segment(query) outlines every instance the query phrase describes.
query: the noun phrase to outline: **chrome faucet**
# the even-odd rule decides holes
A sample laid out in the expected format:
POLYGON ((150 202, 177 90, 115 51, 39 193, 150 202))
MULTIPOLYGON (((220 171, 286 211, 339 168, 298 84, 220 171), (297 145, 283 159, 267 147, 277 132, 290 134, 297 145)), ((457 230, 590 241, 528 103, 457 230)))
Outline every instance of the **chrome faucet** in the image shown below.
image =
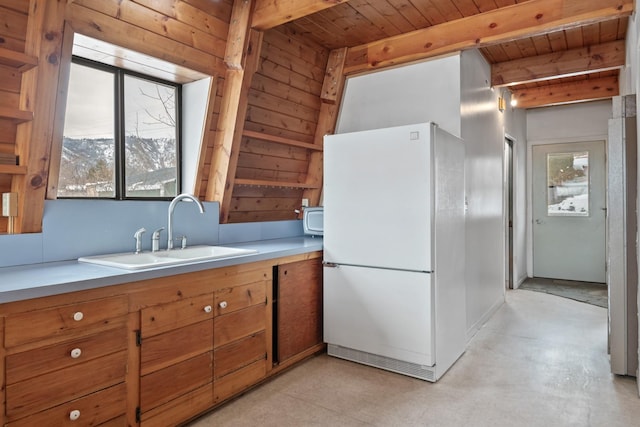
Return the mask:
POLYGON ((175 207, 177 203, 183 200, 189 200, 194 202, 199 206, 200 213, 204 213, 204 207, 200 201, 195 197, 190 194, 184 193, 175 197, 171 202, 168 209, 168 225, 167 229, 168 239, 167 250, 173 249, 173 216, 175 207))

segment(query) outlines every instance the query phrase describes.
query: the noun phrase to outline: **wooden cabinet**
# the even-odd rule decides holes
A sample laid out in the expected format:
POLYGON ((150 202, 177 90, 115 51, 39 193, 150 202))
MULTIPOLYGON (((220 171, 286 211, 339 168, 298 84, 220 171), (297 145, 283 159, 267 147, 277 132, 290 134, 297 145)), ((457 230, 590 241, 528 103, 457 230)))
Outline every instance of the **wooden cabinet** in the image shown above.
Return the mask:
POLYGON ((323 338, 322 333, 322 269, 321 258, 316 258, 279 265, 277 271, 277 280, 274 286, 275 290, 274 304, 275 308, 274 343, 274 364, 285 365, 288 360, 302 357, 319 350, 318 346, 322 347, 323 338))
POLYGON ((193 393, 200 396, 200 404, 204 408, 212 406, 213 310, 213 293, 201 295, 141 309, 140 348, 140 417, 143 425, 154 425, 168 422, 166 413, 175 407, 176 399, 189 399, 193 393), (202 392, 208 388, 208 392, 202 392))
POLYGON ((5 417, 8 426, 53 426, 66 425, 72 421, 76 425, 100 425, 106 423, 114 425, 125 425, 127 408, 125 385, 128 358, 127 337, 127 318, 128 306, 126 295, 79 303, 10 314, 4 318, 5 370, 5 417))
POLYGON ((180 424, 257 384, 285 367, 321 349, 321 266, 319 252, 146 280, 91 290, 0 305, 0 357, 4 362, 4 388, 0 388, 0 401, 5 401, 2 423, 8 426, 120 425, 163 426, 180 424), (273 295, 279 299, 278 324, 274 332, 273 295), (273 337, 279 337, 278 363, 274 369, 273 337), (273 274, 277 274, 278 292, 273 294, 273 274))
POLYGON ((229 287, 217 290, 214 295, 216 311, 216 315, 214 323, 214 393, 216 402, 224 400, 264 378, 267 372, 268 346, 267 347, 268 309, 267 289, 271 282, 266 279, 257 282, 229 287))

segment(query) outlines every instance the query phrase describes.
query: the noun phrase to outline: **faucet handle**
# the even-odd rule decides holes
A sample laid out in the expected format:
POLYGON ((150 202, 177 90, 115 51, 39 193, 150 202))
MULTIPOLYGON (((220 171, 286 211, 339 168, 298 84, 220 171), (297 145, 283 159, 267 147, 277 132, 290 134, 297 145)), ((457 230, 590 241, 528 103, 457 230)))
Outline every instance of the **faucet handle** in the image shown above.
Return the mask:
POLYGON ((133 236, 136 241, 136 246, 135 251, 136 255, 142 251, 142 236, 146 231, 145 227, 138 229, 134 234, 134 236, 133 236))
POLYGON ((181 245, 181 249, 185 249, 187 246, 187 237, 184 235, 178 237, 174 240, 179 240, 181 245))
POLYGON ((153 232, 152 237, 152 252, 157 252, 159 249, 159 247, 160 233, 166 228, 162 227, 153 232))
POLYGON ((161 231, 166 230, 164 229, 166 228, 162 227, 153 232, 152 237, 153 240, 159 240, 161 231))

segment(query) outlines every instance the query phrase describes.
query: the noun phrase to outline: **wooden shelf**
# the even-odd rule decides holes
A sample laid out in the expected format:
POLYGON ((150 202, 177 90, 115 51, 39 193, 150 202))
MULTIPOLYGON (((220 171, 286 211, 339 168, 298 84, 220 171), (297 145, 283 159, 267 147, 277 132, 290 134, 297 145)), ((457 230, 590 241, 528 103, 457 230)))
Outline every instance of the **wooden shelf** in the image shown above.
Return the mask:
POLYGON ((26 166, 10 165, 8 165, 0 164, 0 174, 24 175, 25 175, 27 171, 27 170, 26 166))
POLYGON ((316 151, 322 151, 324 147, 314 144, 301 142, 287 138, 276 136, 254 131, 247 130, 243 130, 243 136, 272 142, 292 146, 308 149, 316 151))
POLYGON ((31 56, 23 53, 0 47, 0 64, 3 65, 13 67, 17 69, 22 72, 26 71, 38 65, 38 60, 35 56, 31 56))
POLYGON ((4 107, 0 107, 0 118, 9 119, 17 123, 27 122, 33 120, 34 115, 33 112, 4 107))
POLYGON ((266 180, 240 179, 235 179, 235 184, 238 185, 261 186, 269 187, 290 188, 313 189, 317 189, 320 187, 316 185, 311 185, 303 183, 295 182, 270 181, 266 180))

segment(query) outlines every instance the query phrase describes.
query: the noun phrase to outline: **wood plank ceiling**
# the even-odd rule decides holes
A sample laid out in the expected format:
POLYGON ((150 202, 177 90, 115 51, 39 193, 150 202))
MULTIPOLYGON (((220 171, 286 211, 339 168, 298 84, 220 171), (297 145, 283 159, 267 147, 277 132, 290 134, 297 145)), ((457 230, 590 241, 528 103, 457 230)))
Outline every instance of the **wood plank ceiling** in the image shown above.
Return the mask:
MULTIPOLYGON (((618 94, 619 72, 625 61, 625 40, 629 16, 633 10, 633 0, 584 0, 580 1, 542 0, 350 0, 325 2, 325 9, 296 19, 284 24, 289 31, 308 37, 331 50, 345 46, 356 52, 365 48, 370 52, 373 45, 382 41, 390 52, 405 47, 401 40, 407 39, 406 35, 416 34, 413 43, 430 38, 429 34, 439 35, 443 44, 451 46, 457 43, 461 49, 478 47, 492 67, 492 85, 497 86, 508 86, 521 107, 526 108, 612 97, 618 94), (465 37, 470 43, 460 44, 465 37), (457 35, 448 31, 458 31, 457 35)), ((272 5, 269 17, 262 22, 257 14, 254 20, 254 26, 268 27, 277 21, 278 10, 271 1, 267 0, 263 4, 272 5)), ((299 15, 288 9, 281 20, 285 21, 299 15)), ((352 71, 361 71, 372 66, 374 59, 370 58, 368 67, 355 67, 352 71)), ((301 9, 313 1, 301 1, 301 9)))

